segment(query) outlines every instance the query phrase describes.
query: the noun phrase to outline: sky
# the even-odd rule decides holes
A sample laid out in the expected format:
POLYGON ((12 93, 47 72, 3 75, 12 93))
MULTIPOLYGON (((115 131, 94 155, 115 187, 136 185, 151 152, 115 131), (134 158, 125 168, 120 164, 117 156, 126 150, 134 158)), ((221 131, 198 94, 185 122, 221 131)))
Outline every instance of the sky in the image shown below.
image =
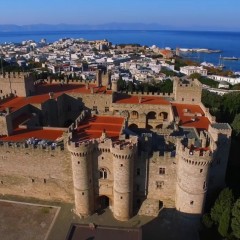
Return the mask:
POLYGON ((71 24, 87 24, 94 25, 114 22, 121 23, 157 23, 166 26, 173 26, 179 28, 187 28, 196 27, 205 28, 230 29, 228 30, 240 29, 240 16, 239 12, 240 6, 240 0, 38 0, 0 0, 1 5, 0 10, 0 24, 13 24, 22 25, 46 23, 47 24, 58 24, 62 23, 71 24))

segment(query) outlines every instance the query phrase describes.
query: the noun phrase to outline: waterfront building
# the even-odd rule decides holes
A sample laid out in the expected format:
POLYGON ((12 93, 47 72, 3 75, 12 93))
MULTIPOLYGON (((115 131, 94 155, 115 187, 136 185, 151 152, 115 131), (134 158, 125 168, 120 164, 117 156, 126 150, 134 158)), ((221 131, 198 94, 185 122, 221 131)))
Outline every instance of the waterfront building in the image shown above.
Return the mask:
POLYGON ((194 73, 198 73, 202 75, 203 76, 207 76, 207 70, 205 69, 201 66, 202 67, 192 66, 183 66, 185 67, 180 67, 180 72, 184 74, 189 76, 190 75, 194 73))
POLYGON ((233 85, 238 84, 240 83, 240 79, 239 77, 237 78, 224 76, 212 75, 208 75, 208 78, 212 79, 221 83, 222 82, 227 82, 233 85))

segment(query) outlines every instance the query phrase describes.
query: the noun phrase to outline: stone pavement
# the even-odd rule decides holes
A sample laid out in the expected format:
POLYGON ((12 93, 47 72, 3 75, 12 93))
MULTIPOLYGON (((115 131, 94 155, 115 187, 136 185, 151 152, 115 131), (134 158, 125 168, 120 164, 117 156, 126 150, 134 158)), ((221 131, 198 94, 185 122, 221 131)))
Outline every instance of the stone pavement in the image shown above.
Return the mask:
MULTIPOLYGON (((65 240, 69 229, 72 223, 93 223, 99 225, 106 226, 129 227, 129 228, 136 227, 136 228, 141 227, 142 229, 143 240, 198 240, 199 238, 198 233, 193 221, 183 217, 179 216, 175 209, 162 209, 158 217, 155 218, 146 216, 140 216, 136 215, 127 222, 122 222, 118 221, 114 218, 110 209, 106 209, 100 214, 94 214, 88 218, 82 219, 75 215, 73 211, 73 205, 65 203, 56 203, 40 201, 35 199, 24 199, 26 201, 39 204, 56 206, 61 208, 47 240, 65 240)), ((7 198, 22 201, 24 200, 17 197, 8 197, 4 196, 5 200, 7 198)))

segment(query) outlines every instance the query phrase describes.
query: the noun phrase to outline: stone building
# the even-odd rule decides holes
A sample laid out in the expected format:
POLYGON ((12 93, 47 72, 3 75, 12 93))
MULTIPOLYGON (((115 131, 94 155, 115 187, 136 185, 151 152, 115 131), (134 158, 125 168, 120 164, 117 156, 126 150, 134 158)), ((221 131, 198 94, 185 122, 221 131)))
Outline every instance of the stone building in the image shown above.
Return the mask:
POLYGON ((162 207, 173 208, 187 216, 199 217, 203 213, 207 195, 210 196, 213 191, 224 186, 225 175, 230 145, 231 129, 227 123, 218 123, 201 102, 201 84, 196 80, 188 80, 174 79, 173 94, 161 94, 139 93, 125 94, 117 91, 117 81, 110 82, 110 72, 103 76, 99 70, 96 83, 86 83, 66 80, 60 83, 52 79, 36 80, 29 74, 14 77, 2 76, 3 82, 14 82, 14 86, 18 91, 14 92, 5 85, 4 93, 1 97, 0 112, 0 194, 4 194, 75 203, 75 211, 79 216, 84 217, 92 214, 102 208, 109 206, 115 218, 121 221, 126 221, 135 214, 157 216, 162 207))

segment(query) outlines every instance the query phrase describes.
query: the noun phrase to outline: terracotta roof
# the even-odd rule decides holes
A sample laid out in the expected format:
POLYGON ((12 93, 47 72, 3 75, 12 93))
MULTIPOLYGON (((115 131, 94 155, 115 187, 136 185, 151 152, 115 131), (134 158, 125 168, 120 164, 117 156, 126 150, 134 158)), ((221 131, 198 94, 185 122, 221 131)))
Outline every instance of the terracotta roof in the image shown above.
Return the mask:
POLYGON ((47 130, 39 129, 35 130, 25 129, 16 128, 11 136, 2 136, 1 135, 0 140, 7 141, 22 141, 32 137, 40 139, 51 140, 53 141, 62 136, 63 132, 62 130, 47 130))
POLYGON ((178 104, 174 103, 173 105, 172 103, 174 115, 179 117, 181 122, 180 123, 181 126, 188 127, 194 127, 199 130, 208 130, 209 125, 210 123, 209 119, 205 116, 203 111, 200 106, 196 105, 184 104, 178 104))
POLYGON ((171 51, 171 50, 162 49, 161 48, 160 53, 165 55, 173 53, 171 51))
MULTIPOLYGON (((56 98, 61 95, 65 93, 81 93, 90 94, 91 89, 86 89, 85 85, 73 84, 64 85, 58 84, 41 84, 43 85, 38 85, 36 89, 36 94, 35 96, 25 97, 17 97, 6 100, 0 103, 0 111, 4 111, 7 107, 10 108, 10 112, 13 112, 22 107, 29 104, 40 104, 48 100, 49 98, 49 92, 54 92, 54 98, 56 98)), ((90 85, 90 87, 93 87, 95 93, 100 93, 111 94, 112 92, 108 90, 106 90, 106 87, 101 87, 99 88, 94 85, 90 85)))
POLYGON ((111 90, 107 90, 106 87, 99 87, 99 88, 94 84, 89 84, 89 88, 90 89, 86 89, 86 86, 83 84, 62 84, 58 83, 50 84, 44 83, 46 84, 41 84, 36 86, 36 95, 41 94, 52 92, 57 93, 89 93, 89 94, 91 93, 91 89, 90 88, 94 88, 94 92, 97 93, 102 93, 111 94, 112 92, 111 90))
POLYGON ((129 95, 124 97, 123 97, 115 101, 115 103, 122 104, 149 104, 166 105, 170 105, 170 102, 166 100, 162 97, 158 96, 142 96, 141 99, 141 103, 139 103, 139 97, 141 96, 133 96, 129 95))
POLYGON ((87 118, 84 122, 79 125, 77 129, 74 133, 73 136, 73 140, 76 141, 83 141, 87 140, 94 139, 101 137, 103 131, 105 130, 108 137, 115 139, 119 137, 124 121, 124 117, 103 116, 92 116, 94 117, 87 118))

